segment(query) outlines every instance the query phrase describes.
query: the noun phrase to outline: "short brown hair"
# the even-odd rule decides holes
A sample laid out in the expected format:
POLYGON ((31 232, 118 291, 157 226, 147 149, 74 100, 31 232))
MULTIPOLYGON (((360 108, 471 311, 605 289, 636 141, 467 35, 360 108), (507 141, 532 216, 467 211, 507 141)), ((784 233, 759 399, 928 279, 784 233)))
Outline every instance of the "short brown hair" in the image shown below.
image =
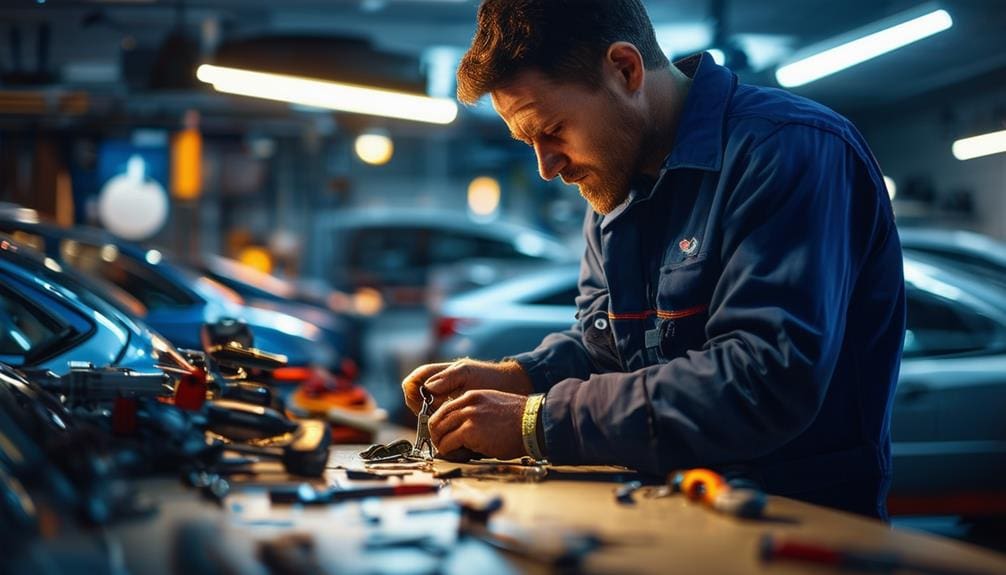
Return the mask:
POLYGON ((666 68, 670 64, 657 43, 652 24, 640 0, 484 0, 478 10, 477 29, 469 49, 461 60, 457 73, 457 98, 468 105, 474 104, 481 96, 506 84, 519 72, 529 69, 536 69, 558 80, 594 85, 598 84, 600 71, 598 64, 612 43, 622 41, 631 43, 640 51, 646 69, 666 68))

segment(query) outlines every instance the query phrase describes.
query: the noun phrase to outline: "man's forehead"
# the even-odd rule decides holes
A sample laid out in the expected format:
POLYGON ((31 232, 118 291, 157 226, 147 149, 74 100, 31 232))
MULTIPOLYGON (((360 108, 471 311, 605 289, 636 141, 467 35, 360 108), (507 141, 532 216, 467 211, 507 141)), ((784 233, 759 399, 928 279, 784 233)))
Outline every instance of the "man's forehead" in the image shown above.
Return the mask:
POLYGON ((512 118, 518 113, 526 109, 538 108, 547 104, 548 96, 553 83, 538 70, 530 70, 519 73, 512 81, 490 93, 493 107, 504 119, 512 118))

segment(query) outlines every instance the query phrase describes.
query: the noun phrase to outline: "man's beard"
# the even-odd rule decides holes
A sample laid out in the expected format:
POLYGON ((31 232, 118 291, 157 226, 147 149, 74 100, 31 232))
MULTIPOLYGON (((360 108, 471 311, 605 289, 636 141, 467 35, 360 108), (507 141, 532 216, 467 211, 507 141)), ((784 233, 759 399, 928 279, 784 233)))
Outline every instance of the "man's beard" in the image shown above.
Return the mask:
POLYGON ((625 202, 629 192, 629 178, 617 176, 613 174, 605 177, 598 176, 598 183, 583 183, 578 185, 581 196, 585 198, 594 210, 599 214, 606 215, 625 202))
POLYGON ((636 116, 612 95, 611 104, 616 114, 610 125, 615 126, 605 142, 605 150, 608 155, 604 163, 595 170, 589 170, 590 181, 585 181, 578 184, 580 193, 597 213, 606 215, 624 203, 629 194, 631 180, 639 169, 642 153, 641 144, 649 139, 644 136, 646 127, 642 119, 636 116))

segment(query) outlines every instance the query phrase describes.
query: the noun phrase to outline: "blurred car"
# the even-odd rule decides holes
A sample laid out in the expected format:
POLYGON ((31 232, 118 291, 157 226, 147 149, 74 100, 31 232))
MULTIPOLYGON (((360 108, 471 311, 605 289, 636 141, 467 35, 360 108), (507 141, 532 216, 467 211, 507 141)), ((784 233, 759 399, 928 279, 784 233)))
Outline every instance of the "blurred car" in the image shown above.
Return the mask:
MULTIPOLYGON (((201 349, 200 329, 204 323, 215 323, 225 318, 236 318, 245 322, 252 328, 255 347, 288 356, 290 366, 321 366, 339 369, 345 354, 342 348, 325 341, 323 332, 315 325, 284 313, 247 306, 237 293, 206 277, 168 262, 161 252, 117 239, 107 232, 86 228, 65 229, 39 220, 26 212, 15 216, 0 210, 0 232, 9 233, 15 240, 41 251, 60 266, 69 267, 114 285, 132 296, 143 307, 134 311, 154 330, 179 347, 201 349)), ((281 378, 285 373, 303 375, 301 371, 278 372, 281 378)))
POLYGON ((533 349, 547 334, 568 329, 573 324, 576 311, 574 300, 578 293, 579 265, 566 264, 538 270, 482 289, 472 291, 446 300, 433 317, 432 324, 434 347, 432 361, 442 361, 465 356, 484 359, 498 359, 533 349))
MULTIPOLYGON (((903 360, 894 402, 892 425, 894 477, 889 505, 892 514, 959 514, 973 516, 1006 511, 988 503, 1006 496, 1003 479, 1006 469, 1006 418, 1002 417, 1006 400, 1006 295, 980 278, 954 268, 941 269, 940 261, 906 251, 904 263, 908 314, 903 360)), ((579 267, 571 265, 545 270, 451 299, 442 306, 441 314, 434 319, 435 360, 444 361, 463 356, 494 360, 532 349, 549 333, 569 329, 574 320, 579 267)))
POLYGON ((577 255, 554 237, 527 227, 505 222, 478 223, 459 212, 423 210, 360 209, 343 211, 320 220, 315 242, 319 249, 315 266, 318 271, 325 270, 333 286, 350 294, 364 290, 378 290, 383 301, 391 306, 411 306, 425 304, 430 269, 474 258, 498 262, 553 262, 568 261, 577 255))
POLYGON ((367 307, 349 295, 314 282, 294 281, 279 278, 232 259, 214 255, 205 255, 197 258, 187 259, 185 265, 194 269, 199 273, 231 289, 240 295, 249 306, 272 310, 302 319, 330 333, 332 340, 338 338, 345 347, 346 354, 359 364, 362 358, 362 336, 366 325, 364 318, 380 310, 367 307))
POLYGON ((55 262, 0 235, 0 362, 13 366, 47 369, 61 375, 69 372, 69 361, 87 361, 99 366, 112 365, 150 372, 160 363, 182 367, 188 365, 169 342, 94 293, 88 281, 55 262))
POLYGON ((899 235, 904 249, 911 253, 916 253, 938 261, 943 266, 957 268, 986 279, 1006 290, 1006 243, 987 236, 968 231, 917 227, 904 227, 899 229, 899 235))

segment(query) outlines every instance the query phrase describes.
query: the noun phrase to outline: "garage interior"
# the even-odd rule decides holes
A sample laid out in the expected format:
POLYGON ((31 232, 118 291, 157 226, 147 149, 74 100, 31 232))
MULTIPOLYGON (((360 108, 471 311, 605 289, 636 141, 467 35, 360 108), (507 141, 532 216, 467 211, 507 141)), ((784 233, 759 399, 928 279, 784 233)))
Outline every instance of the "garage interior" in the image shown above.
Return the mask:
POLYGON ((849 119, 869 145, 883 176, 903 248, 907 325, 890 412, 893 476, 887 501, 890 524, 791 499, 682 469, 657 479, 625 467, 521 461, 424 459, 419 448, 424 420, 405 404, 402 381, 420 365, 464 359, 498 361, 534 349, 545 336, 576 323, 586 203, 576 185, 541 178, 534 151, 513 137, 486 95, 473 107, 457 102, 455 72, 476 31, 477 0, 4 0, 0 6, 0 336, 0 535, 17 551, 0 558, 4 573, 423 573, 486 572, 663 572, 678 564, 684 572, 1006 572, 1006 100, 1006 6, 996 0, 809 0, 643 0, 661 50, 673 62, 699 53, 736 74, 739 82, 808 97, 849 119), (816 57, 859 42, 859 60, 826 63, 816 57), (725 503, 731 491, 737 497, 756 493, 755 510, 725 503), (863 47, 879 37, 887 47, 863 47))

